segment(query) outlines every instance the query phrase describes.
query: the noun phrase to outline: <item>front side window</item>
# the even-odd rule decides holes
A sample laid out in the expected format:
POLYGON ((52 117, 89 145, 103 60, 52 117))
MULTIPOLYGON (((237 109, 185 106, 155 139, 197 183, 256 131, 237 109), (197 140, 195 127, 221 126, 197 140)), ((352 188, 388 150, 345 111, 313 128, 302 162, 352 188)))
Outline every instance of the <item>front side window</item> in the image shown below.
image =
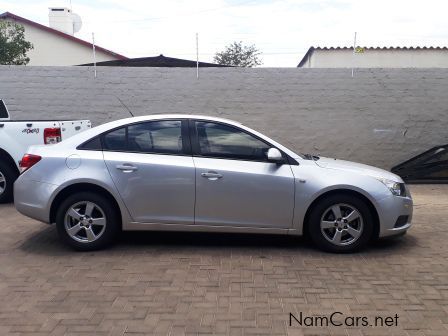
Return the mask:
POLYGON ((242 130, 235 127, 218 123, 197 121, 196 124, 196 129, 198 137, 199 147, 199 154, 203 156, 248 160, 266 161, 266 154, 270 146, 264 142, 258 139, 242 130))
POLYGON ((103 150, 148 153, 175 154, 181 154, 183 151, 183 143, 181 121, 177 120, 165 120, 163 121, 157 121, 147 122, 126 126, 109 132, 103 135, 103 150))

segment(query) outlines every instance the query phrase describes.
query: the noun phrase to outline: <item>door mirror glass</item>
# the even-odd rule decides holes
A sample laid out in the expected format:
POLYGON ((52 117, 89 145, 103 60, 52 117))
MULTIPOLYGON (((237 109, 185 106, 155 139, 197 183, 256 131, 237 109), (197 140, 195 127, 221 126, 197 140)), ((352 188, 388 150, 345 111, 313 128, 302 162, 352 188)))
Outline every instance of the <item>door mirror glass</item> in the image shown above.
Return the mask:
POLYGON ((279 163, 283 162, 283 157, 280 151, 276 148, 270 148, 267 152, 267 157, 268 161, 279 163))

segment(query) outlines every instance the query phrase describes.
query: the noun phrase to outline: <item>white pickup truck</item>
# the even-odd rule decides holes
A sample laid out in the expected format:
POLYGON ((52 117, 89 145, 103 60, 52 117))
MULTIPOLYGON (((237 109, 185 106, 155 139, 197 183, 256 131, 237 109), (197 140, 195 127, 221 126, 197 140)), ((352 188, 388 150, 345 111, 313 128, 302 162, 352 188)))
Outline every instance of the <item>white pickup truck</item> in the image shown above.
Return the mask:
POLYGON ((5 203, 11 201, 13 197, 13 184, 20 173, 20 161, 30 145, 53 144, 59 142, 92 127, 89 120, 60 121, 33 120, 15 121, 11 120, 6 106, 2 100, 0 100, 0 203, 5 203))

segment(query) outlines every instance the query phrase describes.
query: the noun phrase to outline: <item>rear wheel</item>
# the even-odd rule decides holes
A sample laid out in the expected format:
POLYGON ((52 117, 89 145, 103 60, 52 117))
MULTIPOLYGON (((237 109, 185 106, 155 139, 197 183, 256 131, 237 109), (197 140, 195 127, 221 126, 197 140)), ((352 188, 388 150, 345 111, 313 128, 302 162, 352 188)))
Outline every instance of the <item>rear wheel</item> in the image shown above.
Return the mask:
POLYGON ((0 203, 7 203, 13 201, 13 185, 18 176, 16 169, 5 162, 0 161, 0 203))
POLYGON ((69 197, 61 204, 57 212, 56 218, 56 222, 58 233, 62 240, 76 250, 85 251, 97 250, 103 248, 112 243, 120 228, 120 222, 119 217, 113 206, 109 200, 101 195, 89 192, 80 192, 69 197))
POLYGON ((373 220, 369 209, 366 203, 361 199, 351 195, 339 194, 341 195, 333 195, 323 199, 312 209, 309 219, 309 233, 314 243, 321 249, 330 252, 353 252, 365 247, 368 243, 373 233, 373 220))

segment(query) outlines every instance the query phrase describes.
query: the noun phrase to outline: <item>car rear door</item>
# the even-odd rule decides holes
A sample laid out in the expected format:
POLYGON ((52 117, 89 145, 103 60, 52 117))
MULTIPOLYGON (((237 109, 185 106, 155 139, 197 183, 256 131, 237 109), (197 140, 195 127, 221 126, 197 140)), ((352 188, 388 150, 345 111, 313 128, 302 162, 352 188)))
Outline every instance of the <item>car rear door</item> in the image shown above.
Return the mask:
POLYGON ((115 184, 134 221, 143 223, 194 224, 195 180, 195 169, 190 150, 187 121, 177 120, 155 120, 126 126, 111 131, 103 135, 102 141, 103 145, 104 160, 115 184))
POLYGON ((284 229, 291 228, 292 224, 294 205, 294 178, 291 168, 288 163, 280 164, 268 162, 266 158, 266 152, 272 146, 241 129, 224 123, 198 120, 190 120, 190 129, 194 159, 196 170, 196 192, 195 225, 203 225, 284 229))

